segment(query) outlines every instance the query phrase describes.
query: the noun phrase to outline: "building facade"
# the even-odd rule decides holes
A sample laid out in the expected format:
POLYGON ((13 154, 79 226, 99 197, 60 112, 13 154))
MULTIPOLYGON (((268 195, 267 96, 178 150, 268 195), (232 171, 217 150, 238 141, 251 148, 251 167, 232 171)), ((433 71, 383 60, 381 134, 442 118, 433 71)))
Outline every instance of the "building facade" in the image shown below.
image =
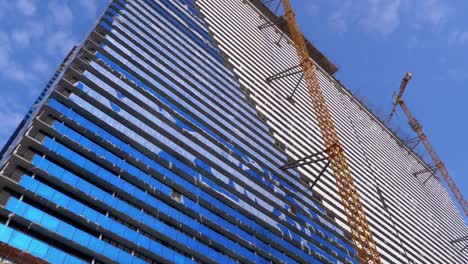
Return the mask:
MULTIPOLYGON (((426 164, 413 153, 337 80, 333 76, 336 68, 311 46, 312 57, 318 64, 317 73, 355 178, 368 219, 384 263, 454 263, 461 264, 468 263, 467 243, 452 243, 457 239, 468 236, 468 229, 466 224, 444 188, 437 178, 428 178, 430 174, 414 175, 417 171, 427 168, 426 164)), ((324 149, 305 83, 301 82, 292 99, 288 100, 300 78, 300 74, 272 81, 271 77, 287 69, 293 68, 299 64, 294 47, 284 30, 285 26, 262 2, 271 4, 273 10, 279 1, 237 0, 198 0, 198 4, 206 22, 221 52, 237 76, 242 88, 270 128, 278 145, 282 147, 291 159, 296 160, 324 149)), ((332 212, 340 226, 346 229, 346 223, 336 186, 331 171, 327 171, 314 188, 313 195, 319 198, 324 206, 332 212)), ((314 164, 298 169, 306 182, 314 180, 322 168, 323 164, 314 164)))
MULTIPOLYGON (((205 17, 210 12, 206 7, 209 1, 197 3, 191 0, 113 0, 85 41, 71 52, 1 153, 0 178, 0 257, 14 261, 24 252, 31 263, 223 263, 357 263, 355 251, 347 233, 323 202, 310 191, 298 171, 282 171, 278 168, 288 161, 288 157, 276 140, 273 131, 245 92, 208 29, 199 9, 202 4, 205 17)), ((224 2, 256 10, 242 1, 217 1, 216 6, 224 2)))

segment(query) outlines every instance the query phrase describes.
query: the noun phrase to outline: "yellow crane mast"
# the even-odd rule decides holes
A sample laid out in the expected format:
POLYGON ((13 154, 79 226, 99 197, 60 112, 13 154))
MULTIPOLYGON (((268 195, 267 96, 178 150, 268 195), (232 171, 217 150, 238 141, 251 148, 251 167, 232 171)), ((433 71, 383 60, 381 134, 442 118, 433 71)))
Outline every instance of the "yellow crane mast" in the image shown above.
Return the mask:
POLYGON ((360 263, 381 263, 380 257, 369 225, 353 178, 342 146, 340 142, 330 113, 322 90, 315 71, 315 67, 312 61, 304 39, 291 4, 289 0, 281 0, 282 5, 285 13, 284 17, 290 30, 292 39, 294 43, 306 84, 310 94, 314 111, 317 117, 318 123, 332 170, 336 180, 338 189, 353 239, 360 263))
POLYGON ((423 144, 427 151, 433 161, 435 167, 439 172, 442 176, 445 181, 462 209, 465 215, 468 216, 468 204, 464 197, 462 193, 449 173, 444 164, 439 156, 436 152, 423 130, 421 125, 418 121, 413 115, 407 106, 402 97, 407 85, 409 81, 412 77, 411 73, 407 73, 403 79, 400 88, 398 95, 394 103, 393 108, 387 121, 387 126, 391 121, 395 113, 398 105, 401 107, 407 118, 412 129, 417 135, 419 139, 423 144))

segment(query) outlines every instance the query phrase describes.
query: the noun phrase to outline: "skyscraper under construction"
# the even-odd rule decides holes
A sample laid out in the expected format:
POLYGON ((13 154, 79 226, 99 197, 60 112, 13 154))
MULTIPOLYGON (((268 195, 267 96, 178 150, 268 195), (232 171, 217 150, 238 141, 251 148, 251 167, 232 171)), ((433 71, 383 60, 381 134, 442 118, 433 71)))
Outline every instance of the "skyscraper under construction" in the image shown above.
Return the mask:
MULTIPOLYGON (((280 169, 289 162, 316 153, 319 160, 324 147, 305 86, 296 68, 299 64, 285 24, 259 0, 113 0, 85 41, 72 50, 2 151, 0 165, 0 256, 13 262, 58 263, 359 263, 332 173, 328 169, 310 191, 309 184, 323 171, 323 164, 318 162, 288 170, 280 169)), ((468 233, 466 224, 441 183, 434 176, 413 174, 428 168, 427 164, 411 151, 338 81, 332 76, 338 69, 309 41, 307 46, 317 69, 317 73, 350 165, 372 231, 383 263, 467 263, 468 255, 463 239, 468 233)))

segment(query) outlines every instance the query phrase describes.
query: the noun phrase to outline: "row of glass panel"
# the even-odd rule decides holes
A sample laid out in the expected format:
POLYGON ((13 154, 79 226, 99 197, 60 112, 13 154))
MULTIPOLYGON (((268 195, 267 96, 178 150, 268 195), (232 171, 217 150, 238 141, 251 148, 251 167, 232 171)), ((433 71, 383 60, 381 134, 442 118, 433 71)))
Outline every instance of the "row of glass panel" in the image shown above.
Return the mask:
MULTIPOLYGON (((147 164, 151 167, 159 171, 179 184, 189 190, 192 188, 196 188, 187 181, 184 181, 183 179, 167 170, 158 164, 154 166, 156 163, 143 156, 135 155, 136 158, 141 159, 147 164), (161 169, 165 169, 162 172, 161 169)), ((227 213, 232 215, 239 219, 244 223, 250 223, 254 229, 261 230, 260 232, 267 237, 271 239, 273 234, 257 224, 253 221, 237 212, 237 210, 230 208, 223 204, 224 207, 218 206, 218 207, 223 210, 227 213)), ((187 172, 193 177, 202 180, 204 184, 212 184, 212 182, 207 179, 203 178, 195 171, 187 166, 181 162, 173 158, 165 153, 162 152, 157 154, 162 158, 169 160, 171 163, 183 171, 187 172)), ((211 203, 217 203, 222 204, 222 203, 216 200, 212 197, 206 194, 205 194, 203 190, 197 190, 199 195, 204 198, 211 203)), ((292 250, 297 251, 293 246, 288 244, 284 245, 282 240, 280 240, 284 246, 292 250)), ((131 148, 123 142, 122 144, 126 149, 131 148)), ((104 139, 111 137, 111 135, 103 135, 104 139)), ((114 144, 119 144, 113 140, 109 142, 111 142, 114 144)), ((224 191, 224 189, 220 189, 220 187, 215 188, 215 189, 224 191)), ((86 126, 89 130, 91 126, 89 126, 85 123, 86 126)), ((155 182, 150 180, 151 184, 155 182)), ((245 204, 246 207, 251 205, 245 204)), ((251 212, 253 210, 248 210, 251 212)), ((135 153, 136 151, 132 152, 135 153)))
MULTIPOLYGON (((192 29, 181 23, 165 9, 160 5, 160 1, 143 0, 145 4, 151 6, 150 10, 154 10, 160 14, 168 20, 177 25, 178 29, 188 35, 192 36, 194 40, 199 46, 203 47, 216 59, 222 63, 222 58, 219 54, 217 49, 210 41, 205 39, 200 35, 195 33, 192 29)), ((135 0, 139 3, 141 1, 135 0)), ((209 39, 211 37, 208 35, 209 39)), ((117 2, 114 3, 117 4, 117 2)))
MULTIPOLYGON (((115 106, 115 105, 114 104, 114 106, 115 106)), ((115 110, 115 107, 114 108, 115 110)))
POLYGON ((211 43, 214 49, 219 52, 218 48, 214 45, 212 37, 209 35, 208 31, 203 24, 198 21, 199 20, 194 20, 192 16, 188 14, 188 12, 179 6, 176 1, 166 0, 161 0, 157 1, 150 1, 156 4, 161 3, 169 9, 168 13, 172 17, 178 18, 191 29, 195 31, 203 37, 207 42, 211 43))
MULTIPOLYGON (((275 200, 279 201, 274 197, 272 196, 268 197, 274 200, 275 200)), ((141 123, 140 124, 140 125, 145 126, 147 126, 141 123)), ((121 111, 118 113, 122 113, 122 111, 121 111)), ((127 115, 125 112, 124 115, 127 115)), ((269 195, 267 194, 266 194, 267 196, 269 195)))
MULTIPOLYGON (((109 135, 103 135, 102 132, 98 132, 94 129, 95 125, 89 125, 81 120, 79 119, 76 121, 82 124, 86 124, 88 129, 108 140, 117 146, 123 146, 123 150, 129 153, 150 166, 152 166, 153 161, 151 161, 146 157, 140 154, 135 154, 138 152, 133 149, 127 145, 121 142, 118 142, 113 136, 109 135)), ((168 160, 177 167, 187 172, 194 177, 198 178, 199 174, 186 166, 182 167, 181 162, 177 161, 173 158, 168 160)), ((158 153, 163 158, 167 158, 167 154, 158 153)), ((158 167, 155 167, 156 170, 160 170, 161 166, 159 164, 158 167)), ((173 178, 180 181, 180 177, 176 176, 173 178)), ((205 183, 209 183, 211 186, 211 182, 207 182, 207 179, 203 179, 205 183)), ((65 115, 69 115, 68 111, 63 111, 65 115)), ((162 171, 161 173, 165 173, 163 174, 167 176, 167 172, 162 171)), ((228 213, 232 213, 232 211, 236 211, 231 209, 228 213)), ((240 219, 244 222, 247 221, 244 219, 240 219)), ((251 207, 249 207, 249 211, 252 211, 251 207)), ((191 184, 188 181, 187 184, 191 184)), ((256 225, 255 228, 259 228, 256 225)), ((225 192, 227 191, 221 190, 225 192)), ((323 241, 327 243, 329 242, 323 241)), ((218 189, 220 188, 215 188, 218 189)))
MULTIPOLYGON (((140 20, 145 21, 150 24, 145 18, 140 16, 136 17, 130 15, 130 13, 126 10, 121 12, 124 16, 119 16, 119 21, 126 22, 125 24, 133 30, 140 30, 133 25, 136 24, 142 29, 148 32, 152 32, 150 36, 146 35, 145 40, 154 45, 155 41, 160 42, 166 47, 174 47, 171 49, 177 49, 180 51, 180 45, 189 45, 185 43, 189 40, 185 39, 181 43, 179 38, 179 43, 174 45, 162 40, 168 38, 168 35, 171 36, 171 43, 174 42, 174 37, 168 34, 159 28, 155 31, 153 31, 146 26, 142 24, 140 20), (128 20, 124 17, 129 16, 134 19, 128 20), (154 38, 155 35, 158 38, 154 38)), ((238 95, 234 97, 238 103, 244 104, 246 103, 242 101, 243 95, 241 94, 239 89, 230 85, 226 86, 219 86, 224 88, 226 87, 231 88, 227 90, 238 95)), ((191 57, 184 59, 184 64, 188 63, 189 68, 192 61, 197 62, 198 65, 206 65, 206 62, 204 62, 202 57, 199 61, 196 56, 193 56, 197 54, 196 50, 194 55, 192 51, 191 57)), ((256 125, 261 127, 263 130, 258 132, 263 136, 268 129, 265 124, 256 118, 250 119, 256 121, 256 125)), ((210 82, 221 76, 219 75, 210 75, 205 77, 206 80, 210 82)), ((198 67, 193 68, 196 70, 200 70, 202 72, 210 69, 210 67, 198 67)), ((174 52, 171 56, 171 60, 172 59, 181 55, 180 52, 174 52)), ((113 26, 110 28, 118 28, 123 27, 118 23, 113 23, 113 26)), ((169 56, 168 52, 161 52, 161 57, 169 56)), ((235 111, 246 111, 245 107, 243 108, 236 108, 235 111)), ((194 50, 190 45, 189 48, 185 48, 185 52, 194 50)), ((238 85, 233 78, 230 78, 229 82, 238 85)), ((250 108, 246 108, 253 114, 255 114, 254 109, 250 108)), ((139 44, 146 44, 142 41, 138 41, 139 44)), ((126 33, 130 33, 127 29, 123 29, 126 33)), ((156 44, 155 47, 159 48, 161 45, 156 44)), ((184 67, 180 69, 185 72, 186 70, 184 67)), ((214 90, 214 92, 220 92, 222 91, 214 90)), ((211 89, 209 86, 204 89, 211 89)), ((131 6, 129 9, 130 10, 134 9, 131 6)), ((172 32, 173 35, 178 32, 172 32)), ((156 25, 152 24, 153 28, 156 25)), ((220 100, 224 100, 222 97, 220 100)), ((115 33, 117 31, 112 31, 115 33)), ((150 52, 151 54, 154 52, 150 52)), ((270 138, 267 139, 271 140, 270 138)))
MULTIPOLYGON (((328 223, 329 227, 333 226, 330 224, 329 224, 328 223)), ((322 220, 322 221, 325 222, 327 221, 324 221, 323 220, 323 218, 319 220, 322 220)), ((318 218, 321 218, 319 215, 318 218)))
MULTIPOLYGON (((231 78, 235 76, 232 71, 228 69, 223 65, 221 61, 213 59, 212 55, 208 53, 204 48, 198 45, 195 41, 190 38, 190 35, 186 35, 173 25, 166 19, 162 16, 157 13, 144 3, 132 2, 126 5, 125 10, 122 10, 121 14, 128 14, 132 13, 136 15, 139 21, 146 23, 147 27, 157 31, 164 32, 164 34, 170 35, 172 38, 181 40, 182 39, 191 47, 189 48, 195 50, 194 55, 198 57, 206 59, 207 67, 217 72, 222 76, 231 78)), ((239 84, 234 83, 235 86, 239 84)))
MULTIPOLYGON (((172 89, 170 91, 184 94, 191 99, 188 100, 204 101, 205 105, 196 105, 200 108, 211 113, 213 112, 207 109, 215 109, 224 116, 224 120, 232 119, 233 115, 236 116, 236 121, 245 119, 240 115, 236 109, 240 107, 232 108, 224 105, 228 110, 224 110, 219 107, 219 102, 215 101, 216 97, 203 87, 199 85, 197 86, 193 86, 193 82, 188 82, 180 78, 179 75, 182 69, 179 70, 179 74, 174 73, 179 69, 175 64, 171 63, 169 67, 154 61, 148 54, 136 47, 131 47, 136 49, 136 51, 132 52, 121 45, 119 41, 113 39, 108 36, 107 39, 108 43, 117 47, 119 51, 127 55, 138 64, 138 68, 134 66, 136 64, 130 62, 125 65, 133 68, 131 69, 139 73, 147 75, 147 81, 152 80, 153 84, 155 79, 158 79, 172 89), (133 54, 140 54, 145 57, 144 61, 133 54), (199 92, 203 90, 207 93, 208 91, 208 96, 205 96, 199 92), (154 77, 149 76, 143 71, 150 72, 154 77), (194 94, 195 98, 189 94, 194 94), (193 88, 189 90, 185 89, 193 88)), ((232 127, 229 123, 224 125, 228 126, 231 131, 240 132, 239 129, 250 131, 242 122, 236 122, 237 127, 232 127)), ((252 145, 259 141, 264 143, 263 138, 257 137, 254 133, 252 135, 257 141, 253 141, 250 136, 244 139, 252 145)), ((113 49, 105 45, 103 49, 110 54, 118 56, 113 49)), ((220 122, 219 114, 213 114, 217 121, 220 122)), ((135 45, 127 40, 123 41, 128 45, 135 45)), ((273 145, 268 143, 270 150, 273 150, 273 145)), ((258 131, 260 133, 266 134, 266 130, 258 131)), ((121 56, 120 62, 125 59, 121 56)), ((100 58, 104 60, 106 58, 100 58)))
POLYGON ((6 204, 5 208, 26 219, 47 229, 52 232, 56 233, 63 237, 72 241, 80 245, 95 251, 115 261, 126 263, 145 263, 145 262, 120 249, 81 230, 59 219, 13 197, 11 197, 6 204))
MULTIPOLYGON (((45 260, 51 263, 64 263, 83 264, 87 262, 75 257, 45 243, 29 236, 19 231, 4 225, 0 223, 0 241, 11 246, 15 248, 26 252, 34 256, 45 260)), ((8 256, 5 257, 8 259, 8 256)))
POLYGON ((177 3, 181 6, 187 9, 187 11, 191 14, 193 18, 197 20, 198 20, 202 25, 204 21, 203 20, 201 17, 201 15, 200 11, 196 8, 196 4, 191 0, 176 0, 177 3))
MULTIPOLYGON (((240 104, 245 105, 244 96, 239 89, 239 85, 232 76, 224 76, 219 74, 220 70, 214 72, 213 65, 208 65, 209 61, 204 60, 198 53, 195 48, 188 43, 189 40, 183 40, 175 35, 177 31, 168 36, 164 30, 160 29, 161 25, 149 25, 150 21, 143 17, 135 16, 130 12, 135 9, 131 7, 127 10, 121 11, 121 14, 116 16, 118 23, 113 23, 113 29, 118 29, 127 34, 135 40, 135 44, 140 45, 149 51, 149 54, 156 55, 154 52, 160 53, 162 57, 168 57, 178 64, 187 64, 190 69, 184 68, 181 70, 186 71, 204 83, 214 83, 216 86, 225 88, 221 91, 212 88, 207 84, 207 88, 212 90, 216 93, 222 92, 240 104), (175 41, 181 43, 180 45, 174 45, 175 41), (157 27, 155 31, 150 27, 157 27)), ((251 118, 257 113, 253 108, 249 107, 237 108, 236 111, 249 112, 251 118)), ((262 127, 262 129, 267 130, 267 126, 261 122, 258 122, 258 126, 262 127)), ((112 33, 119 33, 117 30, 112 33)), ((158 56, 152 56, 159 59, 158 56)))
MULTIPOLYGON (((159 243, 151 238, 114 220, 99 212, 54 189, 28 176, 23 176, 20 182, 20 185, 50 201, 69 210, 77 215, 84 217, 89 221, 97 224, 103 228, 118 235, 123 238, 144 248, 150 250, 157 248, 159 243)), ((177 241, 206 256, 219 263, 235 263, 235 261, 204 245, 198 241, 163 222, 135 208, 105 192, 101 191, 101 195, 99 201, 103 202, 117 210, 130 216, 135 216, 137 220, 157 231, 157 232, 177 241)), ((86 194, 89 190, 87 184, 81 181, 82 185, 74 185, 86 194)), ((192 261, 178 253, 174 253, 181 259, 185 259, 183 263, 192 263, 192 261)), ((163 202, 155 200, 151 201, 146 200, 150 204, 163 202)), ((169 252, 172 250, 163 246, 160 249, 169 252)), ((206 233, 209 237, 209 233, 201 227, 200 232, 206 233)), ((154 252, 155 254, 160 255, 160 251, 154 252)), ((128 186, 122 186, 123 189, 128 186)), ((36 155, 36 160, 39 159, 36 155)), ((178 219, 182 222, 182 219, 178 219)))
MULTIPOLYGON (((181 213, 177 210, 167 205, 162 201, 149 194, 145 191, 128 182, 123 180, 110 172, 102 168, 60 144, 47 137, 43 143, 46 147, 68 159, 70 157, 70 161, 92 173, 97 175, 110 183, 126 192, 133 197, 136 198, 169 216, 175 219, 179 222, 194 229, 215 241, 217 241, 234 252, 238 252, 241 255, 251 259, 256 259, 256 256, 250 251, 245 248, 241 247, 235 242, 221 236, 216 232, 202 225, 191 218, 181 213)), ((141 180, 150 187, 157 190, 170 199, 173 190, 159 181, 151 177, 151 176, 121 160, 116 160, 115 165, 120 165, 120 168, 141 180)), ((145 214, 134 208, 131 210, 124 211, 139 221, 139 217, 145 214)), ((102 157, 111 156, 105 151, 96 145, 88 150, 104 155, 102 157)), ((81 137, 80 143, 84 143, 83 147, 92 146, 89 141, 81 137)), ((199 245, 199 250, 204 250, 203 245, 199 245)), ((83 186, 77 186, 81 190, 83 186)), ((204 215, 209 219, 209 215, 204 215)), ((69 133, 64 135, 70 136, 69 133)), ((229 262, 227 259, 223 261, 229 262)), ((222 257, 217 256, 217 259, 222 257)), ((129 208, 128 206, 123 208, 129 208)))
MULTIPOLYGON (((85 89, 88 90, 87 92, 90 93, 93 98, 98 98, 100 102, 104 102, 109 100, 108 99, 103 97, 95 92, 88 88, 85 89)), ((138 106, 134 105, 130 105, 131 108, 135 109, 135 108, 141 113, 145 112, 146 111, 142 109, 138 109, 139 108, 138 106)), ((146 116, 151 119, 155 120, 155 117, 149 114, 146 116)), ((157 125, 164 126, 166 126, 158 120, 157 121, 157 125)), ((149 131, 152 129, 148 127, 143 127, 145 131, 149 131)), ((176 131, 172 131, 170 134, 176 135, 177 133, 176 131)), ((176 137, 179 139, 183 139, 182 135, 180 135, 176 137)), ((102 83, 99 83, 99 86, 104 87, 106 86, 102 83)), ((171 130, 171 128, 167 126, 165 130, 171 130)), ((124 111, 120 110, 117 112, 121 113, 124 111)), ((236 186, 237 190, 241 187, 236 186)), ((134 122, 141 122, 139 121, 135 121, 134 119, 134 122)), ((128 99, 126 103, 129 103, 128 99)), ((271 207, 270 210, 274 210, 271 207)), ((85 88, 82 87, 84 90, 85 88)), ((193 143, 192 146, 194 146, 193 143)), ((294 224, 296 223, 291 223, 294 224)))
MULTIPOLYGON (((325 221, 323 222, 329 225, 327 226, 334 228, 335 230, 336 227, 335 226, 328 223, 327 222, 327 221, 322 218, 318 220, 323 221, 325 221)), ((341 230, 338 231, 341 232, 341 230)))
MULTIPOLYGON (((327 221, 322 218, 319 218, 320 221, 327 221)), ((336 228, 335 226, 330 225, 331 227, 336 228)))
MULTIPOLYGON (((173 191, 170 187, 164 184, 120 158, 109 152, 73 130, 60 123, 55 122, 53 126, 58 132, 72 139, 81 145, 122 169, 135 176, 153 188, 159 190, 169 198, 173 191)), ((267 248, 269 253, 273 253, 274 256, 280 257, 283 254, 273 249, 268 249, 268 245, 260 241, 256 242, 256 238, 235 226, 204 208, 200 208, 200 205, 195 201, 186 198, 182 201, 185 205, 198 213, 209 219, 213 222, 239 236, 247 241, 251 242, 261 248, 267 248)), ((190 192, 198 194, 203 191, 199 190, 197 187, 182 179, 179 179, 178 184, 184 187, 190 192)), ((170 171, 164 168, 159 165, 155 166, 150 163, 146 164, 158 171, 161 175, 174 177, 179 177, 170 171)), ((170 208, 171 212, 167 213, 172 217, 180 213, 175 209, 170 208)), ((212 204, 214 198, 207 196, 204 199, 208 198, 208 202, 212 204)), ((222 240, 221 244, 230 245, 231 242, 222 240)), ((129 186, 131 193, 134 193, 134 186, 129 186)), ((290 263, 295 262, 288 258, 286 262, 290 263)), ((238 252, 242 252, 246 249, 238 250, 238 252)), ((243 256, 249 256, 246 252, 243 256)), ((209 232, 201 232, 205 234, 209 232)))
MULTIPOLYGON (((184 117, 215 138, 222 143, 223 143, 244 158, 246 156, 239 151, 239 150, 216 134, 204 126, 199 122, 176 106, 160 95, 155 92, 147 86, 140 82, 136 84, 143 88, 165 104, 184 117)), ((103 67, 99 66, 95 63, 91 63, 90 65, 97 70, 103 73, 108 73, 104 75, 110 79, 116 84, 126 90, 132 89, 124 82, 115 76, 106 71, 103 67)), ((111 66, 120 72, 124 72, 125 76, 131 78, 129 74, 104 56, 105 55, 97 54, 98 58, 104 61, 107 65, 111 66)), ((144 96, 138 96, 140 100, 147 100, 148 98, 144 96)), ((188 106, 186 102, 179 100, 175 96, 175 100, 184 104, 188 106)), ((192 109, 194 114, 203 115, 193 108, 192 109)), ((205 119, 207 123, 215 124, 211 119, 205 119)), ((232 136, 233 141, 238 142, 240 141, 230 134, 229 136, 232 136)), ((244 144, 240 143, 241 145, 245 146, 244 144)), ((246 158, 245 158, 245 160, 251 160, 246 158)), ((135 91, 138 95, 139 93, 135 91)), ((155 99, 153 96, 153 100, 155 99)))
MULTIPOLYGON (((119 28, 122 27, 119 23, 114 26, 116 30, 111 35, 120 40, 130 47, 137 49, 137 53, 141 53, 144 55, 148 55, 147 59, 155 65, 159 65, 155 58, 165 65, 168 65, 163 68, 156 66, 157 68, 161 68, 161 72, 170 72, 169 76, 178 75, 195 85, 194 88, 201 87, 199 90, 208 95, 209 98, 219 98, 218 104, 232 105, 232 109, 228 111, 235 111, 235 115, 230 114, 231 119, 236 116, 242 120, 253 120, 257 126, 262 129, 255 128, 260 135, 265 135, 268 129, 264 123, 258 119, 252 108, 246 107, 246 103, 243 97, 230 93, 230 89, 226 91, 226 85, 219 82, 205 71, 200 69, 201 65, 195 65, 196 60, 192 58, 188 58, 184 56, 176 50, 167 48, 164 46, 171 45, 164 41, 159 41, 163 44, 155 47, 157 51, 151 47, 144 41, 125 28, 119 28), (216 89, 219 87, 224 87, 224 90, 216 89), (131 41, 125 40, 131 37, 131 41), (242 116, 236 113, 239 112, 242 116)), ((198 96, 202 93, 197 93, 195 89, 192 93, 198 96)), ((274 142, 270 138, 268 142, 274 142)), ((138 29, 130 28, 137 31, 138 29)), ((239 89, 232 87, 231 89, 239 89)))
MULTIPOLYGON (((171 0, 161 0, 159 1, 168 8, 165 9, 170 9, 168 10, 172 11, 171 15, 174 16, 181 18, 184 22, 187 22, 189 27, 194 30, 195 30, 200 34, 202 34, 205 38, 207 40, 211 42, 211 37, 208 33, 208 31, 204 25, 203 24, 202 20, 200 21, 200 17, 199 16, 197 17, 193 15, 189 12, 189 8, 182 6, 180 1, 176 0, 175 1, 171 0)), ((193 2, 192 5, 193 7, 193 2)))
MULTIPOLYGON (((335 227, 336 229, 336 227, 330 224, 325 220, 322 218, 318 220, 320 220, 321 221, 325 223, 323 224, 327 224, 330 227, 334 229, 335 227)), ((233 150, 239 155, 244 155, 238 151, 237 152, 234 148, 233 150)), ((293 197, 292 200, 289 196, 288 199, 294 202, 295 202, 293 197)), ((279 182, 280 180, 280 182, 283 180, 278 179, 279 182)), ((283 185, 287 185, 285 182, 283 185)), ((277 177, 275 176, 273 175, 273 177, 277 177)))
MULTIPOLYGON (((233 146, 226 141, 221 138, 214 133, 213 133, 209 130, 206 132, 208 133, 222 143, 229 146, 229 147, 233 146)), ((249 159, 244 157, 247 156, 243 154, 238 150, 236 150, 237 154, 245 158, 247 160, 251 160, 249 159)), ((278 162, 279 162, 275 157, 271 156, 270 156, 278 162)), ((109 60, 105 58, 104 57, 105 62, 108 62, 109 60)), ((238 137, 237 139, 234 139, 234 141, 239 141, 238 137)), ((181 113, 185 116, 187 116, 187 114, 181 113)), ((243 145, 245 148, 245 145, 241 143, 239 144, 243 145)), ((232 136, 230 137, 235 138, 237 137, 232 137, 232 136)), ((209 123, 213 123, 212 121, 209 123)), ((102 59, 101 56, 100 59, 102 59)), ((209 96, 212 97, 214 96, 209 96)), ((192 117, 191 119, 193 119, 192 117)), ((199 125, 199 122, 198 123, 199 125)))
MULTIPOLYGON (((241 186, 211 167, 207 164, 183 148, 180 147, 152 128, 143 123, 139 117, 138 119, 121 109, 119 109, 118 114, 148 133, 164 145, 170 146, 170 148, 186 158, 195 162, 199 167, 212 174, 224 182, 234 186, 238 193, 242 193, 247 198, 266 209, 287 221, 297 226, 300 225, 296 222, 283 215, 273 207, 264 202, 255 195, 245 189, 241 186)), ((163 128, 163 131, 170 131, 170 134, 175 135, 178 140, 186 142, 188 146, 192 147, 194 149, 200 154, 204 154, 217 163, 226 166, 214 156, 206 152, 198 145, 181 135, 166 124, 158 120, 158 125, 163 128)), ((265 220, 271 224, 274 224, 293 239, 309 246, 309 242, 290 230, 286 228, 264 214, 262 214, 265 220)), ((108 104, 108 108, 113 109, 108 99, 85 86, 80 88, 82 88, 93 98, 104 104, 108 104)), ((76 102, 86 109, 89 105, 88 103, 84 104, 84 100, 71 94, 70 99, 76 102)), ((249 185, 255 184, 245 177, 231 170, 231 173, 242 179, 243 182, 250 182, 249 185)), ((301 230, 306 230, 306 227, 301 226, 301 230)), ((100 110, 93 109, 92 112, 100 110)), ((144 111, 138 108, 139 112, 144 111)), ((229 171, 228 167, 225 167, 227 171, 229 171)), ((259 190, 260 192, 264 192, 263 190, 259 190)))

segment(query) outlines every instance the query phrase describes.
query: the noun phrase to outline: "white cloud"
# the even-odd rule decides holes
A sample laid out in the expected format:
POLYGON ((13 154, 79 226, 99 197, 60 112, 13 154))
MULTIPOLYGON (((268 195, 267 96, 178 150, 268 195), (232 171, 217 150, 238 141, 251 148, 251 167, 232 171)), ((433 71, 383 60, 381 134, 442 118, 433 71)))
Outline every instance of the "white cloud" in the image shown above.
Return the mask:
POLYGON ((43 74, 48 73, 50 69, 50 67, 48 63, 45 59, 40 57, 36 57, 35 60, 34 58, 31 65, 33 70, 38 73, 43 74))
POLYGON ((31 79, 31 76, 26 74, 26 73, 22 66, 15 61, 13 55, 13 50, 12 41, 6 33, 0 33, 0 75, 11 80, 21 82, 25 82, 31 79))
POLYGON ((447 5, 445 1, 437 0, 421 0, 416 2, 414 8, 413 8, 421 21, 426 22, 435 27, 442 25, 448 18, 451 11, 451 8, 447 5))
POLYGON ((351 27, 358 27, 364 30, 368 33, 384 36, 386 36, 394 32, 398 27, 400 23, 400 15, 401 0, 366 0, 357 2, 355 1, 345 0, 347 1, 336 1, 337 8, 330 14, 328 21, 332 29, 340 33, 344 33, 351 27))
POLYGON ((2 121, 2 129, 0 135, 1 139, 3 139, 6 141, 8 136, 10 136, 19 124, 22 119, 23 119, 24 115, 24 113, 22 114, 18 112, 13 112, 9 111, 3 112, 0 111, 0 118, 2 121))
POLYGON ((348 26, 353 23, 352 22, 352 10, 351 10, 354 4, 354 2, 350 0, 346 0, 344 1, 340 1, 340 3, 336 9, 331 14, 328 19, 328 23, 331 28, 337 32, 342 33, 346 32, 348 30, 348 26))
POLYGON ((96 14, 98 9, 96 0, 79 0, 79 4, 84 8, 83 13, 87 15, 92 18, 94 18, 96 14))
POLYGON ((45 30, 46 24, 45 26, 45 21, 39 20, 31 20, 26 23, 25 24, 26 31, 27 29, 33 37, 38 37, 42 36, 45 32, 45 30))
POLYGON ((465 31, 460 33, 458 37, 460 43, 463 44, 468 43, 468 30, 465 31))
POLYGON ((460 82, 464 82, 468 80, 468 70, 467 70, 464 68, 450 68, 452 69, 447 69, 447 77, 452 80, 455 81, 460 82))
POLYGON ((421 42, 420 38, 415 35, 411 35, 407 40, 407 47, 410 52, 415 49, 421 46, 421 42))
POLYGON ((15 74, 16 64, 15 66, 12 57, 12 45, 11 40, 7 34, 3 32, 0 32, 0 74, 8 78, 18 79, 22 79, 22 78, 21 74, 15 74))
POLYGON ((20 11, 21 12, 26 15, 31 15, 35 14, 36 10, 36 7, 34 1, 30 0, 17 0, 17 7, 20 11))
POLYGON ((32 36, 25 30, 15 29, 12 34, 12 39, 18 44, 23 47, 29 46, 30 45, 32 36))
POLYGON ((24 71, 23 67, 13 62, 12 62, 4 69, 3 70, 3 74, 8 78, 15 81, 22 82, 26 82, 29 78, 25 71, 24 71))
POLYGON ((2 32, 0 32, 0 70, 4 68, 9 62, 10 60, 11 46, 10 39, 6 33, 2 32))
POLYGON ((0 95, 0 100, 3 102, 0 106, 0 120, 2 120, 2 129, 0 129, 0 146, 3 146, 16 128, 20 122, 23 118, 27 110, 26 106, 18 104, 18 98, 13 98, 9 96, 4 96, 0 95))
POLYGON ((65 3, 61 2, 57 2, 53 1, 55 2, 50 2, 48 6, 51 18, 52 23, 53 23, 58 26, 68 26, 72 23, 73 19, 73 13, 69 6, 65 3))
POLYGON ((318 15, 320 11, 320 7, 316 4, 315 4, 310 1, 306 1, 304 4, 304 8, 305 12, 308 16, 316 16, 318 15))
POLYGON ((367 13, 361 18, 359 22, 363 27, 367 31, 371 33, 375 33, 382 36, 386 36, 394 32, 398 27, 400 23, 400 15, 401 0, 369 0, 367 13))
POLYGON ((447 39, 448 39, 448 44, 451 45, 463 45, 468 43, 468 29, 466 30, 454 30, 451 32, 450 33, 447 39))
POLYGON ((402 25, 416 29, 425 28, 429 27, 434 29, 438 29, 442 27, 450 16, 451 8, 447 2, 440 0, 362 0, 358 1, 344 0, 333 0, 331 5, 333 6, 333 10, 328 16, 328 23, 331 29, 339 33, 343 33, 352 28, 358 29, 370 34, 385 37, 398 30, 402 25))
POLYGON ((39 38, 40 37, 44 34, 45 29, 44 23, 41 21, 28 21, 30 22, 26 22, 24 26, 17 28, 12 31, 11 36, 12 40, 22 48, 28 47, 35 38, 39 38))
POLYGON ((67 32, 62 31, 58 31, 48 35, 48 39, 46 41, 47 49, 50 54, 60 54, 61 56, 65 56, 76 43, 71 34, 67 32))

